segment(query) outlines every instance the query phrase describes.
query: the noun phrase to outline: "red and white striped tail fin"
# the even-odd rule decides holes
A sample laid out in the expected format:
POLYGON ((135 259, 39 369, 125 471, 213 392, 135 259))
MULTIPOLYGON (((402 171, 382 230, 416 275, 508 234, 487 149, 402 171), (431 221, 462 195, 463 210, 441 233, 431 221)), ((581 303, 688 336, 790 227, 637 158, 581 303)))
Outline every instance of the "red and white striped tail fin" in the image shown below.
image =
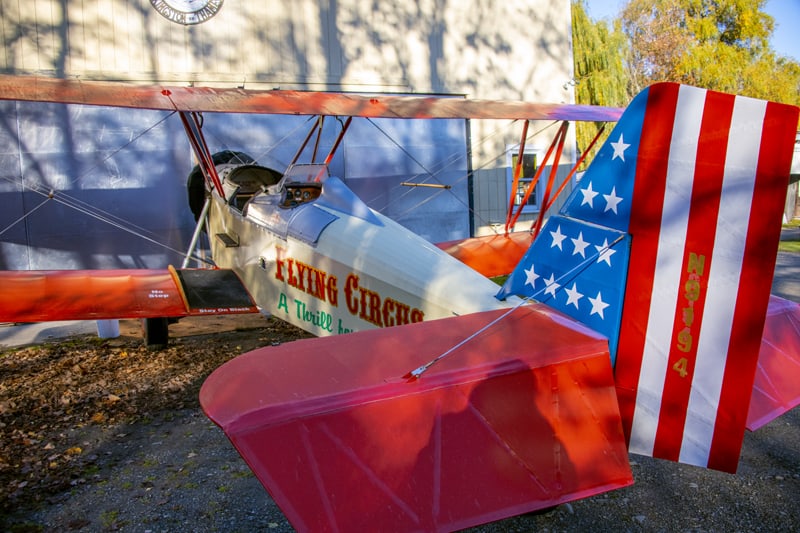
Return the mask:
POLYGON ((633 237, 615 371, 619 400, 630 451, 727 471, 736 471, 748 410, 772 281, 798 117, 795 107, 672 84, 655 85, 638 97, 646 100, 634 108, 645 113, 631 118, 642 124, 636 154, 625 153, 626 158, 636 159, 628 231, 633 237))
POLYGON ((558 309, 608 337, 625 431, 632 452, 730 471, 736 470, 768 305, 798 121, 797 107, 667 83, 652 86, 633 99, 557 217, 553 216, 497 296, 528 295, 558 309))

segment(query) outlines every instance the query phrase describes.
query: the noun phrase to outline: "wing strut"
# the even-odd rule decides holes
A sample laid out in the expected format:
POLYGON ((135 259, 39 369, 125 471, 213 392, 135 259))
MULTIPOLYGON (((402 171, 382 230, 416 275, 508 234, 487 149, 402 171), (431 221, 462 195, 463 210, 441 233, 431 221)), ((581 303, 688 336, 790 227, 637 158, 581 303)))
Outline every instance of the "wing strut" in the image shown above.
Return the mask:
POLYGON ((195 112, 189 112, 181 111, 179 113, 190 143, 194 152, 207 183, 212 184, 222 198, 226 200, 223 188, 209 149, 202 132, 202 114, 195 112))
MULTIPOLYGON (((289 166, 293 166, 301 156, 314 133, 318 133, 313 149, 312 158, 311 162, 315 164, 318 151, 325 116, 319 116, 309 131, 305 139, 293 158, 289 166)), ((352 116, 347 118, 344 124, 328 154, 322 164, 327 168, 335 154, 352 121, 352 116)), ((320 172, 313 181, 320 182, 323 172, 320 172)))
MULTIPOLYGON (((510 209, 507 215, 506 228, 513 229, 518 219, 532 192, 533 192, 550 157, 557 144, 560 146, 557 154, 555 158, 551 172, 551 181, 554 179, 557 169, 568 125, 568 121, 564 121, 547 151, 543 160, 537 169, 535 175, 529 183, 521 200, 517 210, 510 209)), ((523 138, 520 143, 524 147, 524 136, 527 129, 526 126, 523 131, 523 138)), ((515 188, 512 189, 510 194, 515 194, 515 188)), ((521 156, 518 159, 518 167, 520 164, 521 156)), ((509 205, 513 205, 511 199, 509 205)), ((517 174, 516 168, 514 173, 517 174)))
POLYGON ((322 134, 325 116, 318 116, 317 136, 315 142, 314 149, 312 153, 312 163, 315 163, 317 155, 322 134))
POLYGON ((514 196, 518 189, 522 171, 522 164, 529 121, 525 121, 519 146, 519 154, 514 168, 513 179, 509 200, 505 230, 506 237, 512 231, 530 196, 534 190, 554 149, 556 153, 550 172, 547 187, 541 202, 539 214, 532 226, 530 231, 536 236, 541 228, 545 213, 548 212, 567 185, 592 148, 603 133, 605 126, 601 126, 594 138, 557 189, 555 193, 551 194, 557 173, 569 125, 569 121, 563 121, 534 176, 526 188, 518 208, 514 211, 514 196))
MULTIPOLYGON (((188 265, 193 256, 193 252, 196 250, 198 241, 204 226, 205 226, 207 217, 211 204, 211 198, 207 196, 199 217, 188 248, 181 267, 184 269, 188 268, 188 265)), ((200 258, 196 257, 195 258, 199 264, 200 258)))
POLYGON ((335 153, 350 125, 352 121, 352 117, 348 117, 343 126, 342 130, 340 131, 334 144, 331 148, 323 164, 327 167, 332 160, 335 153))
POLYGON ((605 124, 601 125, 596 134, 588 146, 583 152, 569 173, 562 182, 555 194, 544 204, 543 211, 546 212, 549 210, 563 191, 577 170, 589 154, 600 137, 603 133, 605 128, 605 124))
POLYGON ((510 190, 506 224, 505 225, 505 235, 508 235, 510 226, 511 216, 514 206, 514 199, 518 186, 522 168, 523 158, 528 129, 530 121, 525 119, 519 145, 519 150, 517 160, 514 169, 512 186, 510 190))
MULTIPOLYGON (((308 132, 303 142, 295 154, 290 163, 289 166, 290 167, 296 164, 298 160, 304 151, 314 132, 321 130, 322 124, 322 117, 318 117, 318 119, 314 121, 314 123, 311 128, 308 132)), ((316 154, 316 147, 315 152, 316 154)))
POLYGON ((569 122, 564 121, 559 129, 553 142, 557 144, 556 153, 552 167, 549 176, 547 187, 543 196, 539 213, 533 231, 534 235, 538 235, 546 211, 545 207, 550 201, 550 197, 553 185, 555 181, 556 175, 563 150, 564 144, 568 130, 569 122))

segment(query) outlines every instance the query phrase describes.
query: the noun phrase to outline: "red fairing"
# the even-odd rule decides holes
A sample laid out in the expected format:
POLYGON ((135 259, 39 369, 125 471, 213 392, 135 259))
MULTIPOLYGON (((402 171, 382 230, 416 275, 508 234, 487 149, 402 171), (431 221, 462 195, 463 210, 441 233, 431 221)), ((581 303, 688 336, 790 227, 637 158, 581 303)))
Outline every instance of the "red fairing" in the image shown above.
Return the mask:
POLYGON ((529 232, 517 232, 513 233, 476 237, 458 241, 452 241, 436 244, 439 248, 487 277, 493 277, 510 274, 533 242, 533 234, 529 232))

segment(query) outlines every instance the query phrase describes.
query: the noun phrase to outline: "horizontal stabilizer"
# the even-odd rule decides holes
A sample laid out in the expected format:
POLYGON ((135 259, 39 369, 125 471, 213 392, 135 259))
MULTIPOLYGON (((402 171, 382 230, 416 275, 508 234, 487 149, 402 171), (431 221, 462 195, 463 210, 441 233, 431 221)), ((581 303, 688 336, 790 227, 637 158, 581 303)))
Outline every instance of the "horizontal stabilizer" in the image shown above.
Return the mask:
POLYGON ((124 269, 118 270, 9 271, 0 271, 0 322, 40 322, 44 321, 174 317, 215 313, 224 314, 258 312, 238 278, 232 271, 216 270, 182 270, 179 275, 174 269, 124 269))
POLYGON ((205 382, 199 395, 206 415, 219 424, 297 530, 366 531, 455 530, 551 506, 632 484, 605 339, 539 303, 512 311, 492 311, 396 327, 300 341, 249 352, 219 367, 205 382), (417 379, 408 381, 403 376, 444 354, 417 379))
POLYGON ((800 304, 773 295, 770 300, 761 345, 753 390, 747 420, 747 429, 754 431, 796 406, 800 404, 800 304))

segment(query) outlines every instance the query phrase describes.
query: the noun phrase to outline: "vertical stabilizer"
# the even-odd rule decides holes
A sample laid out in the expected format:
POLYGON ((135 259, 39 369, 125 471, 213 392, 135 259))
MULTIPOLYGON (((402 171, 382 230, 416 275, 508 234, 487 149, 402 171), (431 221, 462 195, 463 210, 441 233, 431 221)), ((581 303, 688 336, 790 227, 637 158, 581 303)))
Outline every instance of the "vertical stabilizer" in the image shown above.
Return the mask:
POLYGON ((574 223, 573 235, 565 232, 563 221, 558 217, 548 224, 499 295, 549 293, 555 305, 581 321, 581 313, 596 321, 601 317, 604 328, 585 322, 609 337, 615 364, 617 389, 630 451, 728 471, 736 471, 760 345, 780 233, 781 219, 798 120, 798 108, 675 84, 657 84, 635 98, 560 213, 574 223), (619 299, 610 298, 612 287, 604 289, 581 272, 604 261, 624 260, 630 238, 627 276, 605 279, 625 289, 619 299), (597 226, 626 235, 607 244, 591 241, 585 228, 597 226), (530 271, 553 252, 563 258, 548 262, 567 265, 567 272, 530 271), (568 259, 586 253, 585 265, 572 266, 568 259))

